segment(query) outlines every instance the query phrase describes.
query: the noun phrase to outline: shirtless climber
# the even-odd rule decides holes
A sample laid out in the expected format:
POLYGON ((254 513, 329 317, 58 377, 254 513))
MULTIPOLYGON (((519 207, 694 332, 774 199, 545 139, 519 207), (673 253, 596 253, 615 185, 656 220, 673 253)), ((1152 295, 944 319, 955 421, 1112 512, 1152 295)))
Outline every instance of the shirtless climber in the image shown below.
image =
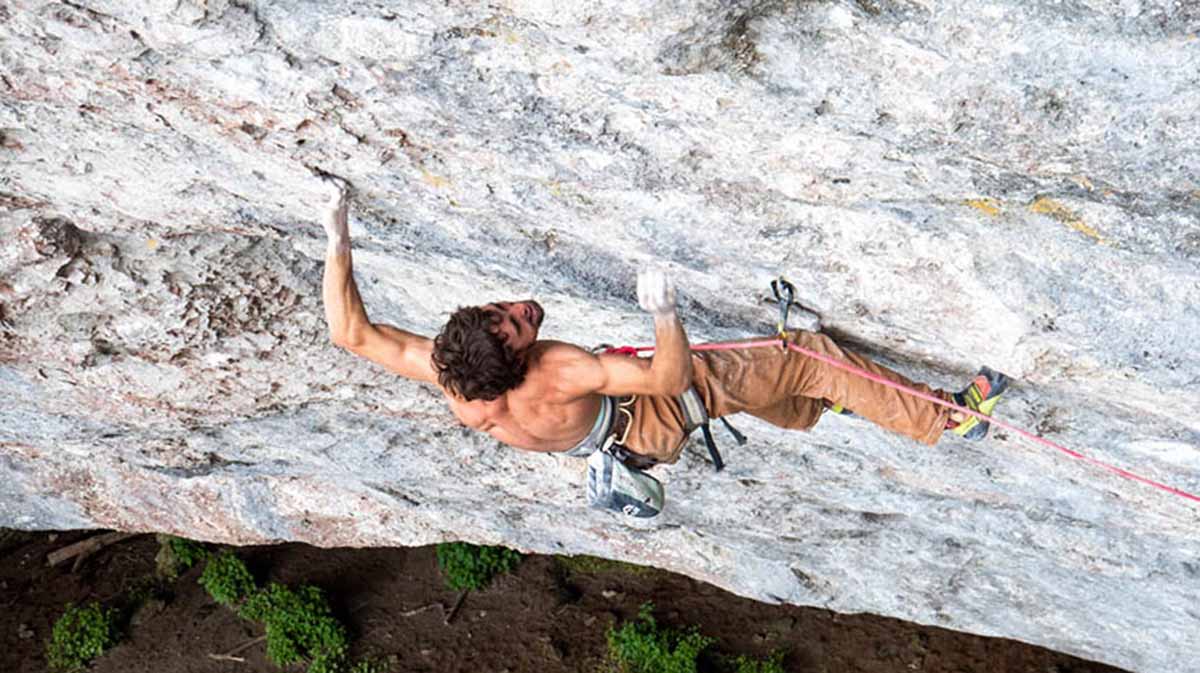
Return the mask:
MULTIPOLYGON (((348 190, 342 182, 327 177, 335 185, 323 223, 329 240, 322 294, 333 343, 403 376, 438 386, 461 422, 517 449, 587 456, 607 441, 624 449, 618 457, 629 467, 641 469, 677 461, 688 433, 678 397, 693 387, 713 419, 743 411, 783 428, 810 429, 827 409, 849 410, 887 429, 932 446, 947 428, 971 440, 984 437, 989 424, 846 372, 806 356, 779 348, 692 352, 676 313, 674 287, 661 271, 639 271, 638 302, 655 320, 656 353, 650 360, 617 354, 595 354, 573 344, 537 338, 546 313, 536 301, 508 301, 458 309, 434 340, 368 320, 352 275, 348 220, 348 190)), ((988 415, 1007 384, 1005 376, 985 368, 961 394, 934 391, 842 348, 822 334, 798 330, 788 336, 799 345, 988 415)))

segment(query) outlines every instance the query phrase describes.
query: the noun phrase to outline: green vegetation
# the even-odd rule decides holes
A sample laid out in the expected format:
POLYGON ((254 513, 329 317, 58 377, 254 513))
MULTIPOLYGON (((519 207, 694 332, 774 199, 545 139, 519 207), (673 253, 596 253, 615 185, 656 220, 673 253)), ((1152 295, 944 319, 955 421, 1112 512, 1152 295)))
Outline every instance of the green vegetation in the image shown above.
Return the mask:
POLYGON ((155 559, 156 565, 156 574, 162 579, 172 581, 192 567, 206 560, 209 554, 205 546, 200 543, 182 538, 166 535, 157 535, 160 547, 155 559))
POLYGON ((57 620, 52 629, 52 636, 47 645, 47 659, 51 670, 67 673, 84 669, 91 660, 99 656, 116 643, 119 633, 116 610, 102 608, 94 602, 83 608, 68 603, 64 614, 57 620))
MULTIPOLYGON (((173 566, 184 570, 205 562, 199 581, 214 600, 235 610, 240 617, 264 624, 268 659, 283 668, 305 663, 308 673, 387 673, 395 668, 396 658, 350 661, 347 628, 336 619, 322 590, 309 584, 294 588, 274 583, 260 590, 245 563, 229 549, 213 554, 197 542, 163 536, 161 551, 167 553, 173 566)), ((717 640, 701 634, 696 626, 676 630, 660 626, 653 616, 653 604, 647 603, 641 606, 637 618, 607 630, 608 666, 604 669, 612 673, 697 673, 703 662, 704 669, 732 673, 783 673, 784 652, 776 652, 765 659, 726 656, 714 651, 717 640)), ((128 605, 119 610, 92 603, 83 608, 68 604, 62 617, 56 622, 45 652, 53 673, 79 673, 116 643, 128 616, 166 586, 151 578, 128 589, 128 605)), ((449 587, 456 590, 483 589, 498 575, 513 570, 523 557, 512 549, 448 542, 437 546, 438 564, 449 587)), ((633 573, 653 572, 639 566, 587 556, 559 557, 558 562, 568 571, 584 573, 620 572, 633 573)))
MULTIPOLYGON (((261 623, 265 626, 268 658, 283 668, 302 661, 307 663, 307 673, 389 673, 396 663, 394 658, 371 658, 352 663, 348 657, 349 643, 346 629, 333 615, 330 605, 319 588, 307 584, 295 589, 273 583, 263 590, 259 590, 246 564, 229 549, 212 555, 201 544, 180 538, 162 536, 158 560, 160 572, 166 571, 171 578, 199 563, 207 562, 199 582, 216 602, 236 610, 241 617, 261 623)), ((65 613, 56 623, 46 649, 47 662, 54 673, 78 673, 117 642, 122 622, 166 586, 154 578, 147 578, 129 588, 125 609, 103 609, 96 602, 81 608, 68 603, 65 613)), ((489 555, 484 567, 505 570, 516 564, 505 556, 489 555)))
POLYGON ((205 554, 207 563, 199 581, 217 602, 235 609, 242 618, 263 623, 266 633, 268 658, 283 668, 299 662, 308 662, 307 673, 385 673, 393 667, 388 660, 365 660, 352 664, 348 659, 349 642, 345 627, 333 616, 331 608, 322 591, 316 587, 307 584, 295 589, 274 583, 262 590, 258 589, 250 572, 244 562, 230 551, 226 550, 216 555, 205 554))
POLYGON ((197 564, 207 559, 209 554, 203 545, 197 542, 173 536, 168 536, 166 544, 176 563, 176 566, 180 572, 185 571, 197 564))
POLYGON ((320 589, 306 585, 294 590, 278 584, 272 585, 250 598, 239 612, 242 617, 264 623, 266 628, 268 657, 281 667, 301 661, 309 661, 308 673, 332 673, 345 670, 348 644, 345 628, 332 615, 330 607, 320 589))
POLYGON ((609 659, 620 673, 697 673, 697 659, 702 651, 716 641, 698 633, 695 627, 682 632, 659 627, 652 615, 652 604, 646 603, 640 609, 638 619, 624 624, 618 629, 608 631, 609 659))
MULTIPOLYGON (((619 673, 697 673, 701 654, 716 643, 715 639, 701 635, 695 626, 682 631, 660 627, 652 615, 653 604, 647 603, 641 606, 637 619, 626 623, 617 629, 610 628, 607 634, 610 669, 619 673)), ((785 673, 783 666, 784 652, 776 652, 765 660, 755 659, 747 656, 727 657, 717 655, 713 657, 721 664, 719 670, 735 673, 785 673)))
POLYGON ((233 606, 257 591, 255 582, 244 562, 227 549, 209 560, 199 580, 211 597, 222 605, 233 606))
POLYGON ((513 570, 520 562, 522 557, 518 552, 502 547, 479 546, 457 542, 438 544, 436 551, 439 565, 448 586, 454 590, 483 589, 498 575, 513 570))

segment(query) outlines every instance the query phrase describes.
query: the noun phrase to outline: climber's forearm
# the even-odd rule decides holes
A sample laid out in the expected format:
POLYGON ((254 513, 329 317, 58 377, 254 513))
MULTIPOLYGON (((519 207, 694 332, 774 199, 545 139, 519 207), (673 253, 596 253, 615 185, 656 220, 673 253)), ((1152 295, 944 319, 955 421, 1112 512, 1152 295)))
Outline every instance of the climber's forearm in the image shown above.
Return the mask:
POLYGON ((652 360, 650 370, 663 389, 664 394, 673 395, 682 394, 692 382, 692 365, 689 343, 684 330, 674 310, 655 315, 655 325, 656 347, 652 360))
POLYGON ((361 337, 362 330, 370 324, 353 276, 350 246, 348 238, 330 237, 326 255, 323 285, 323 299, 331 340, 336 344, 343 347, 353 346, 361 337))
POLYGON ((323 300, 332 343, 345 348, 352 347, 361 342, 363 333, 370 325, 353 276, 348 216, 349 206, 349 185, 342 179, 327 175, 325 179, 331 186, 327 208, 322 215, 323 225, 328 240, 323 281, 323 300))
POLYGON ((649 372, 659 393, 672 396, 681 394, 691 385, 692 373, 691 355, 687 338, 676 312, 676 295, 674 285, 662 270, 646 268, 639 270, 638 285, 639 304, 654 316, 655 326, 656 349, 650 365, 649 372))

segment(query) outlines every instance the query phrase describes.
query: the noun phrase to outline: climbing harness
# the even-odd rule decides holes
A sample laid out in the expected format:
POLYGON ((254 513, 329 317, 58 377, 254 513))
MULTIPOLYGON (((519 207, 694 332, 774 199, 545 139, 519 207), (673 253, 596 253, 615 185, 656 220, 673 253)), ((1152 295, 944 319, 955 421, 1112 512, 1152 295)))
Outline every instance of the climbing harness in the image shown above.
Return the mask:
MULTIPOLYGON (((719 472, 724 468, 724 463, 718 449, 710 427, 710 419, 704 406, 703 401, 695 387, 691 385, 685 392, 676 399, 683 413, 684 419, 684 435, 689 437, 698 427, 702 431, 705 443, 714 466, 714 471, 719 472)), ((745 436, 734 428, 725 418, 719 418, 727 430, 732 435, 739 446, 746 444, 747 440, 745 436)))
POLYGON ((601 408, 591 431, 579 444, 565 452, 568 456, 587 459, 587 501, 591 507, 609 510, 640 518, 653 517, 662 511, 665 496, 661 483, 641 469, 652 464, 639 464, 640 456, 631 452, 624 446, 633 418, 631 408, 637 396, 630 396, 619 400, 608 395, 601 398, 601 408))
MULTIPOLYGON (((685 437, 690 435, 697 428, 701 429, 709 454, 714 466, 714 471, 719 472, 724 469, 724 463, 713 436, 707 411, 699 394, 693 385, 676 398, 684 416, 684 427, 685 437)), ((630 356, 636 356, 639 350, 632 347, 616 347, 610 344, 601 344, 591 349, 592 354, 614 354, 630 356)), ((748 441, 744 434, 739 431, 725 418, 718 418, 738 445, 743 447, 748 441)), ((790 296, 794 297, 795 288, 781 278, 779 279, 790 288, 790 296)), ((632 421, 632 411, 625 411, 630 421, 632 421)), ((625 439, 624 435, 618 443, 623 446, 625 439)), ((786 308, 782 317, 786 324, 786 308)))
POLYGON ((564 452, 566 456, 585 458, 591 455, 604 441, 611 427, 616 405, 614 399, 608 396, 602 396, 600 410, 589 434, 574 447, 564 452))

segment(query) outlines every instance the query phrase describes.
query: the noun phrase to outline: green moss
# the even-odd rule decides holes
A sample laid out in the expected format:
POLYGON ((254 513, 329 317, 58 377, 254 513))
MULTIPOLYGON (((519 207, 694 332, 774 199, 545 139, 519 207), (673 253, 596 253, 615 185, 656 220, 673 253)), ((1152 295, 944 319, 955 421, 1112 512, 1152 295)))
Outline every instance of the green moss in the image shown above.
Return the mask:
POLYGON ((189 569, 207 559, 209 554, 205 546, 198 542, 163 534, 157 536, 160 547, 155 559, 156 565, 156 574, 160 577, 167 580, 174 580, 189 569))
POLYGON ((166 544, 175 562, 178 572, 183 572, 208 558, 209 553, 201 543, 186 539, 172 536, 168 536, 166 544))
POLYGON ((210 558, 199 581, 213 599, 223 605, 234 606, 255 592, 256 586, 252 576, 243 561, 227 549, 219 554, 210 558))
POLYGON ((620 673, 696 673, 698 657, 714 640, 700 634, 695 627, 682 631, 678 631, 659 627, 652 615, 652 603, 642 605, 637 619, 626 623, 618 629, 610 629, 607 634, 609 659, 620 673))
POLYGON ((268 657, 278 665, 283 666, 302 661, 309 661, 308 673, 336 673, 349 667, 346 662, 348 643, 345 629, 332 615, 330 607, 320 589, 307 585, 294 590, 278 584, 271 584, 269 588, 251 597, 238 613, 246 619, 263 622, 266 628, 268 657))
POLYGON ((460 590, 472 589, 477 590, 486 588, 497 575, 513 570, 520 562, 522 557, 517 551, 501 547, 478 546, 465 543, 456 542, 439 544, 436 550, 439 566, 447 584, 451 589, 460 590))
POLYGON ((116 643, 118 638, 117 611, 103 608, 94 602, 84 607, 68 604, 64 613, 53 626, 51 639, 47 644, 47 661, 52 670, 67 673, 84 669, 89 662, 102 654, 116 643))

